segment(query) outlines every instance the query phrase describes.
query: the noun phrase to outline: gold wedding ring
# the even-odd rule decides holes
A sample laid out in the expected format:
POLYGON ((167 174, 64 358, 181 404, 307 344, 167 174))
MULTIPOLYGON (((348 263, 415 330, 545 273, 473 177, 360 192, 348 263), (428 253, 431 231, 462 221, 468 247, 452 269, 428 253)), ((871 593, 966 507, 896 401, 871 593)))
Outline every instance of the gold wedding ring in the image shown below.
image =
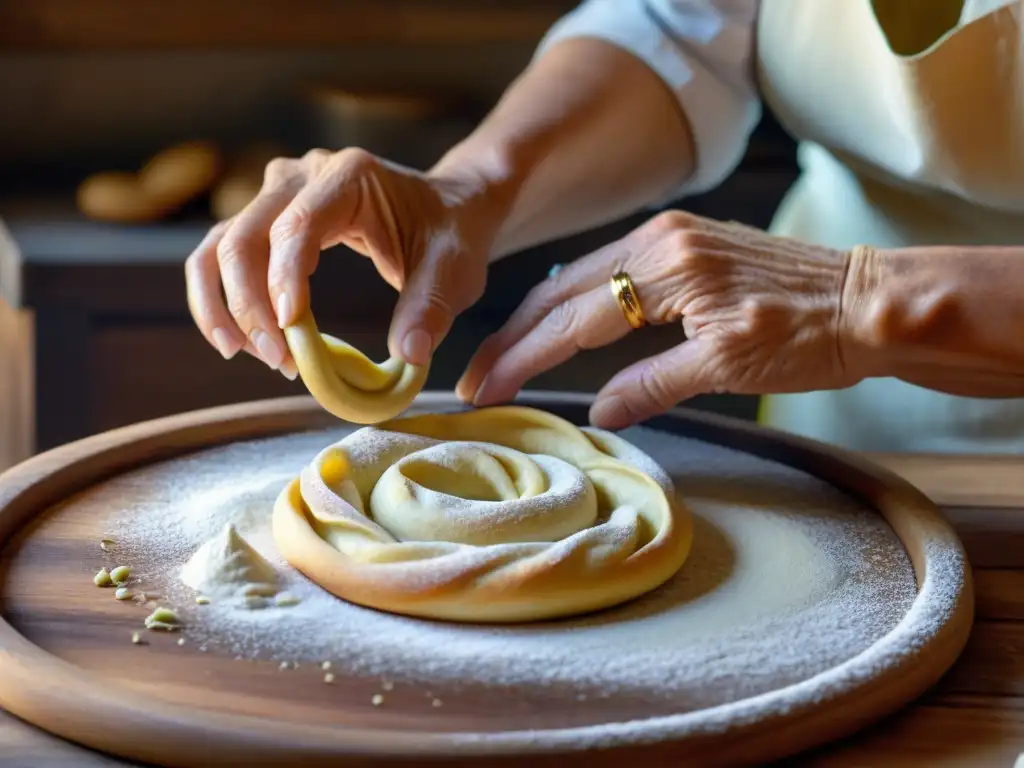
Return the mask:
POLYGON ((647 323, 633 283, 627 272, 621 271, 611 277, 611 289, 625 318, 632 328, 639 329, 647 323))

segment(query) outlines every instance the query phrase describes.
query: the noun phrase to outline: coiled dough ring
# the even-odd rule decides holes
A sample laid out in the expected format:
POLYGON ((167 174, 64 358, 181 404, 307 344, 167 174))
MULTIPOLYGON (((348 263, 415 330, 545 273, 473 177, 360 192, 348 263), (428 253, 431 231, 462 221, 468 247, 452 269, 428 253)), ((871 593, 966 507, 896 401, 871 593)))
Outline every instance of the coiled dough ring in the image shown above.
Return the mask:
POLYGON ((311 311, 306 310, 299 320, 284 330, 286 340, 303 382, 316 401, 325 409, 340 419, 359 424, 373 424, 395 417, 409 406, 424 386, 430 366, 414 366, 393 357, 378 365, 364 354, 344 341, 319 332, 311 311))
POLYGON ((281 493, 274 508, 273 527, 276 544, 287 561, 323 588, 347 601, 386 611, 426 618, 479 622, 514 622, 554 618, 610 607, 658 587, 678 570, 689 553, 692 533, 690 513, 677 501, 671 479, 653 460, 621 438, 602 430, 578 427, 547 412, 515 405, 457 413, 418 415, 362 428, 323 450, 281 493))

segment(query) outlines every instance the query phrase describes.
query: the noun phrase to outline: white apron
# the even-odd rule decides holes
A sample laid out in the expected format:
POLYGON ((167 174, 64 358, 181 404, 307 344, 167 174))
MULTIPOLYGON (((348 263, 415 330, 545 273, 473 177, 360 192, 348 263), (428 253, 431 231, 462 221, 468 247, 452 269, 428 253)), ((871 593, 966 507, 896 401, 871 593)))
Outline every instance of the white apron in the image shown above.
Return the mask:
MULTIPOLYGON (((762 0, 757 39, 758 75, 765 103, 800 142, 798 158, 803 173, 781 204, 770 230, 842 250, 863 243, 885 248, 929 244, 1024 244, 1024 60, 1021 35, 1024 0, 762 0)), ((972 399, 938 393, 892 379, 870 379, 846 390, 764 397, 760 418, 765 424, 858 450, 948 452, 1021 452, 1024 448, 1024 399, 972 399)))

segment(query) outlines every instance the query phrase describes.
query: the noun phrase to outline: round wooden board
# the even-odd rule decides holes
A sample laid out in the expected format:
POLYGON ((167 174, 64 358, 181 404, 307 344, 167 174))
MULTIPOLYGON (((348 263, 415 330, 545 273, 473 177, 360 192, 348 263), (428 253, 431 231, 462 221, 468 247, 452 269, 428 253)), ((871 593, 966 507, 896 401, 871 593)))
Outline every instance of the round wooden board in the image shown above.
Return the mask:
MULTIPOLYGON (((61 737, 127 758, 165 766, 236 765, 394 765, 430 760, 434 764, 613 765, 625 760, 651 764, 760 764, 847 735, 918 697, 951 666, 965 645, 974 615, 971 576, 961 544, 935 505, 904 480, 853 454, 727 418, 679 410, 648 422, 648 426, 754 454, 805 471, 868 503, 885 517, 907 550, 917 578, 918 594, 910 611, 880 643, 888 644, 883 665, 860 654, 842 665, 848 684, 823 686, 836 671, 746 701, 736 722, 713 728, 702 725, 701 712, 652 714, 637 703, 614 698, 572 702, 554 697, 498 701, 469 685, 436 709, 426 705, 422 692, 392 691, 386 708, 366 706, 375 688, 369 681, 345 680, 344 685, 326 686, 319 669, 295 670, 285 686, 274 662, 234 662, 231 657, 177 646, 173 635, 155 637, 139 648, 126 641, 141 616, 113 600, 97 600, 89 578, 95 567, 101 524, 49 509, 85 488, 130 468, 230 442, 338 424, 309 398, 300 397, 211 409, 144 423, 99 435, 40 455, 0 475, 0 545, 3 549, 0 632, 0 707, 61 737), (658 721, 659 739, 618 744, 613 736, 599 750, 581 751, 579 729, 647 718, 658 721)), ((555 412, 578 424, 586 423, 589 396, 531 392, 519 402, 555 412)), ((452 395, 425 393, 413 411, 457 410, 461 407, 452 395)))

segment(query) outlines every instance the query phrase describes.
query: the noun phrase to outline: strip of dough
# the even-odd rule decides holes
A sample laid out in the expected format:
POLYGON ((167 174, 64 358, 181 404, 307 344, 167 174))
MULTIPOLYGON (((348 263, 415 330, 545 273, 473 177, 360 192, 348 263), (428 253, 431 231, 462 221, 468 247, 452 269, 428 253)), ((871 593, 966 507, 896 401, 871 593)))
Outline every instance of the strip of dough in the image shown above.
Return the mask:
POLYGON ((374 362, 357 349, 341 340, 319 332, 311 311, 307 310, 296 323, 285 329, 285 337, 303 382, 311 394, 323 408, 344 421, 361 424, 373 424, 393 418, 403 412, 413 401, 424 385, 430 366, 413 366, 398 358, 393 357, 380 364, 374 362))

